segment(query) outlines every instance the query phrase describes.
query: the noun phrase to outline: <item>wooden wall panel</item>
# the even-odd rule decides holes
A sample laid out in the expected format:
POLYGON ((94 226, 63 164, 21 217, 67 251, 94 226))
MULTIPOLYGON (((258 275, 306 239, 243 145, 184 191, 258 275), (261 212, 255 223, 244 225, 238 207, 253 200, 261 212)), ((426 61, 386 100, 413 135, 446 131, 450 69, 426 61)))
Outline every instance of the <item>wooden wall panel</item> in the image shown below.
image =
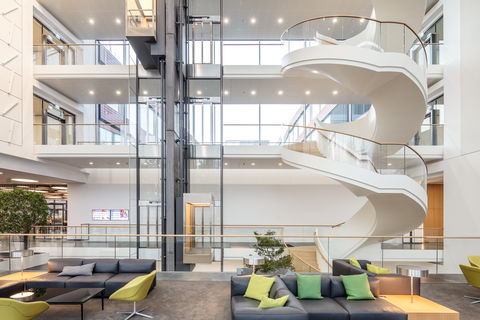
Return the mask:
MULTIPOLYGON (((427 217, 424 222, 424 236, 443 236, 444 221, 443 216, 444 205, 443 204, 443 184, 429 184, 427 189, 428 199, 428 210, 427 217)), ((425 242, 435 242, 435 240, 431 240, 425 239, 425 242)))

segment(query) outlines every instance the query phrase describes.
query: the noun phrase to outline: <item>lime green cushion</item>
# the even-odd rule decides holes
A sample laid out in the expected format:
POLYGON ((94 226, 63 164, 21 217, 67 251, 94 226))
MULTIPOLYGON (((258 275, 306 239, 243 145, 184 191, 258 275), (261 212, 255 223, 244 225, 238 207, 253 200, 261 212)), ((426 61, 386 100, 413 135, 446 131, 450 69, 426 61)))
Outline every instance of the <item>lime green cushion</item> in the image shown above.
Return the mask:
POLYGON ((298 299, 323 299, 321 292, 321 275, 302 275, 297 273, 296 276, 297 277, 298 299))
POLYGON ((268 297, 262 297, 261 301, 258 307, 259 308, 268 308, 283 307, 287 301, 289 297, 289 295, 285 295, 285 296, 276 299, 272 299, 268 297))
POLYGON ((367 274, 363 273, 361 274, 344 276, 346 275, 341 275, 342 281, 346 291, 347 295, 347 300, 375 300, 375 298, 371 292, 367 274))
POLYGON ((349 263, 352 265, 361 269, 361 265, 359 263, 356 258, 352 257, 351 256, 349 263))
POLYGON ((384 268, 369 264, 367 264, 367 269, 370 273, 371 272, 378 274, 389 274, 390 272, 390 270, 386 268, 384 268))
POLYGON ((270 278, 253 274, 252 275, 248 285, 247 289, 244 295, 244 297, 255 299, 260 301, 264 297, 268 297, 271 288, 275 280, 274 278, 270 278))

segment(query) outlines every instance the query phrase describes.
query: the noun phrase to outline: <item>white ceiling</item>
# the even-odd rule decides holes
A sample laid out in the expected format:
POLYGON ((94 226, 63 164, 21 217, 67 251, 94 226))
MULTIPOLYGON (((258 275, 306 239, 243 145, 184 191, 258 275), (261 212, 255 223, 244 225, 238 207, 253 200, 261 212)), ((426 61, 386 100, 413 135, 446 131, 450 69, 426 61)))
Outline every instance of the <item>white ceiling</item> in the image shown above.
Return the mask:
POLYGON ((11 170, 0 168, 0 184, 8 184, 25 185, 29 185, 33 183, 26 183, 13 181, 10 179, 15 178, 27 179, 39 181, 32 184, 62 184, 69 182, 68 180, 64 180, 40 175, 11 170))

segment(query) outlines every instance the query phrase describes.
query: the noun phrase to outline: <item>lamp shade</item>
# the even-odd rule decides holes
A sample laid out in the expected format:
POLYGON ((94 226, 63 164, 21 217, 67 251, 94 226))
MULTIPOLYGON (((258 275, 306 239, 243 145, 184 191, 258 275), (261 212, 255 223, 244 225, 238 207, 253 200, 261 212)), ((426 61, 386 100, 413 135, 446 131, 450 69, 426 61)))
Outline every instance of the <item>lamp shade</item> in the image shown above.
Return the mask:
POLYGON ((264 257, 260 256, 246 256, 248 257, 244 257, 244 262, 245 264, 255 266, 262 265, 266 262, 265 261, 264 257))
POLYGON ((398 274, 406 276, 419 278, 422 277, 428 277, 429 272, 428 269, 421 267, 417 266, 405 265, 398 265, 396 268, 398 274))

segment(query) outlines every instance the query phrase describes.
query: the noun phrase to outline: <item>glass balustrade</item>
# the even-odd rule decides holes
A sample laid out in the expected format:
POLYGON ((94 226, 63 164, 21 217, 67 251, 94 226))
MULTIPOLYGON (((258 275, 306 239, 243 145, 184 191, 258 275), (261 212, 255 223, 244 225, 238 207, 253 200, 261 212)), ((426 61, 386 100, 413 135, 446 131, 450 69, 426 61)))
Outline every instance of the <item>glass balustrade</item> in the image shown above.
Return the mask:
POLYGON ((409 145, 418 146, 439 146, 444 145, 444 124, 422 124, 419 131, 415 136, 409 143, 409 145))
POLYGON ((363 48, 380 52, 391 53, 402 53, 410 56, 413 49, 417 58, 413 59, 421 66, 428 65, 427 56, 423 43, 417 34, 406 24, 402 22, 390 21, 382 21, 367 17, 344 15, 326 16, 305 20, 296 24, 288 29, 282 34, 281 39, 287 44, 288 53, 305 47, 320 46, 324 45, 335 46, 339 45, 363 48), (416 48, 418 43, 421 47, 420 49, 416 48))

